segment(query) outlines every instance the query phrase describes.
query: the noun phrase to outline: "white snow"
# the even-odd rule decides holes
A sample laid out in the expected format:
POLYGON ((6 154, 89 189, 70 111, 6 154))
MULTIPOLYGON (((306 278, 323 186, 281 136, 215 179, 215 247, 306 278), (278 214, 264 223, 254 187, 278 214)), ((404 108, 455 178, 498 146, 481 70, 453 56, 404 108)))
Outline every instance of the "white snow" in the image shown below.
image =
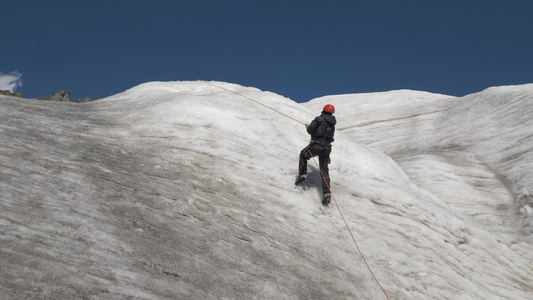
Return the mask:
MULTIPOLYGON (((302 124, 235 94, 200 81, 194 82, 150 82, 101 100, 84 104, 48 102, 0 96, 0 190, 2 197, 0 204, 1 243, 0 292, 9 299, 26 298, 69 297, 166 299, 386 299, 361 258, 334 204, 325 209, 320 203, 320 178, 313 161, 309 161, 310 181, 315 187, 305 192, 294 186, 299 152, 310 139, 302 124)), ((338 124, 330 168, 333 194, 373 272, 391 299, 530 299, 533 294, 533 178, 533 119, 533 85, 496 87, 460 98, 409 90, 378 93, 326 96, 301 105, 276 94, 234 84, 213 82, 223 88, 238 92, 308 124, 328 102, 336 106, 338 124)))

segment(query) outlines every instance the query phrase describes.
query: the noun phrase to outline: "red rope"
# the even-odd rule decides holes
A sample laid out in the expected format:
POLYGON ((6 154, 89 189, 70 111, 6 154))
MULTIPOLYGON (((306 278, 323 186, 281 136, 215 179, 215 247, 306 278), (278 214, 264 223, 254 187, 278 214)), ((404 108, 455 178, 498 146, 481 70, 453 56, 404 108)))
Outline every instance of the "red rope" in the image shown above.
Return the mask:
MULTIPOLYGON (((343 215, 337 202, 331 191, 331 189, 325 178, 325 177, 316 160, 311 152, 308 148, 310 154, 321 173, 323 179, 326 184, 331 195, 342 218, 355 244, 357 249, 368 269, 379 286, 387 298, 390 300, 386 292, 371 269, 367 261, 359 247, 353 234, 346 220, 343 215)), ((276 112, 293 120, 297 122, 305 125, 305 123, 298 120, 292 117, 272 108, 249 97, 235 91, 230 90, 225 88, 206 81, 200 80, 200 81, 221 89, 225 90, 230 92, 241 96, 255 103, 263 106, 276 112)))
POLYGON ((368 263, 365 257, 360 249, 352 232, 344 216, 341 211, 337 201, 336 200, 326 179, 320 167, 308 146, 308 150, 316 165, 319 170, 324 181, 325 182, 328 189, 343 220, 346 227, 347 228, 358 251, 367 267, 374 279, 377 283, 387 298, 388 299, 390 300, 385 290, 373 272, 368 263))
POLYGON ((222 87, 206 81, 200 80, 203 82, 209 84, 213 86, 230 92, 241 96, 257 104, 261 105, 278 113, 295 121, 302 124, 306 124, 305 123, 294 118, 277 110, 266 105, 251 98, 247 96, 232 90, 222 87))

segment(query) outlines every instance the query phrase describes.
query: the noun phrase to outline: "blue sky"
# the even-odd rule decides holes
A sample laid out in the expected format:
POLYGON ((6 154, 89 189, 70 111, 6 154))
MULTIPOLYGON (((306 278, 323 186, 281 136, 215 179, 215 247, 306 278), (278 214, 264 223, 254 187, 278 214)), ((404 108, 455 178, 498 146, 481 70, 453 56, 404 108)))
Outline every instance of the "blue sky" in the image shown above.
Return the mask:
POLYGON ((289 0, 247 1, 198 0, 184 1, 110 1, 31 1, 22 0, 2 3, 0 61, 0 72, 3 76, 19 74, 22 85, 14 89, 30 99, 68 89, 74 98, 110 96, 142 83, 152 81, 211 80, 230 82, 273 92, 300 102, 325 95, 411 89, 460 96, 479 91, 491 86, 533 83, 533 17, 533 0, 446 0, 293 1, 289 0))

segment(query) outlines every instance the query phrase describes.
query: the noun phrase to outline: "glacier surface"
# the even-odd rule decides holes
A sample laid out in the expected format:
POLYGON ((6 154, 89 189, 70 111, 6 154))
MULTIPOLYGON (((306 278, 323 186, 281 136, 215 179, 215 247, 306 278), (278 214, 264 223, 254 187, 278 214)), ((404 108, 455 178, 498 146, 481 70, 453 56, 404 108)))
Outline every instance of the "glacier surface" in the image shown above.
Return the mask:
POLYGON ((299 151, 308 143, 309 136, 296 120, 309 123, 327 102, 336 106, 338 122, 330 168, 333 195, 372 271, 390 299, 530 299, 533 292, 533 149, 533 85, 495 87, 460 98, 418 91, 402 90, 377 93, 326 96, 300 104, 279 95, 230 83, 193 81, 189 82, 150 82, 98 101, 81 104, 39 101, 0 96, 0 294, 10 299, 387 299, 360 256, 335 203, 325 208, 320 203, 320 175, 312 160, 309 165, 312 188, 305 191, 294 186, 299 151), (288 118, 249 100, 246 96, 294 118, 288 118))

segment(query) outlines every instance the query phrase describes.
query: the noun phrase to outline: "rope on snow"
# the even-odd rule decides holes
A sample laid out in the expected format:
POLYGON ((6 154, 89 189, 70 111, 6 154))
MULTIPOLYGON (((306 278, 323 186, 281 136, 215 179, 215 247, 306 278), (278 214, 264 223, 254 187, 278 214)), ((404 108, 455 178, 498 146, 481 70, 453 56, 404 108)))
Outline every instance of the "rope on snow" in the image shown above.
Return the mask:
MULTIPOLYGON (((385 295, 388 300, 390 299, 385 290, 379 281, 370 267, 366 259, 358 245, 354 236, 341 210, 339 205, 334 196, 329 185, 326 180, 324 175, 311 151, 308 149, 309 152, 318 169, 319 169, 322 177, 328 188, 338 210, 340 215, 342 218, 346 227, 347 228, 354 243, 358 251, 364 262, 374 279, 381 289, 385 295)), ((276 112, 301 124, 306 124, 292 117, 277 110, 262 103, 238 92, 222 87, 206 81, 200 80, 200 81, 223 90, 236 94, 249 100, 253 102, 276 112)))

